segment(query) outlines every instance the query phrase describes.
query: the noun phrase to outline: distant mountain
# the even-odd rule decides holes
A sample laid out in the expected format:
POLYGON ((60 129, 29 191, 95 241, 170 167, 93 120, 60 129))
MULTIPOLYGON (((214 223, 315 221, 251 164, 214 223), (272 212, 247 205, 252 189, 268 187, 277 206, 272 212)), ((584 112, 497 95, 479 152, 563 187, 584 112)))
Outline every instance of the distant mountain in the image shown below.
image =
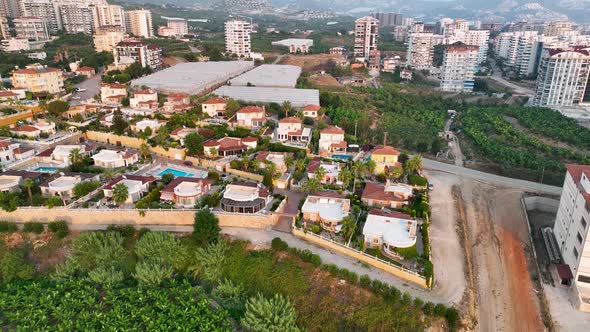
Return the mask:
MULTIPOLYGON (((530 21, 561 20, 570 19, 579 23, 590 23, 590 0, 473 0, 453 0, 443 1, 413 0, 409 1, 405 0, 266 0, 276 7, 287 7, 300 10, 308 9, 317 10, 331 10, 338 13, 344 13, 356 16, 375 11, 389 11, 398 12, 417 19, 430 20, 445 17, 459 17, 484 21, 516 21, 525 20, 530 21)), ((218 8, 223 6, 225 0, 118 0, 124 2, 163 4, 168 3, 187 7, 218 8)), ((234 0, 229 3, 235 3, 241 0, 234 0)))

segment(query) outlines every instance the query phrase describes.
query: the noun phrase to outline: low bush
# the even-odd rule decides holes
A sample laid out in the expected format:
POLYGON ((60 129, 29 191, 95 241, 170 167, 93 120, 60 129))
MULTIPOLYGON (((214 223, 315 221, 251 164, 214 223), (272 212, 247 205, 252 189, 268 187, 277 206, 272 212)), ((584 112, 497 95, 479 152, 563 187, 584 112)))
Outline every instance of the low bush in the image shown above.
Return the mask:
POLYGON ((416 174, 409 174, 408 177, 408 181, 410 185, 421 186, 425 186, 429 183, 428 182, 426 178, 416 174))
POLYGON ((16 232, 18 229, 16 223, 5 221, 0 221, 0 233, 9 233, 16 232))
POLYGON ((452 331, 457 329, 460 321, 460 315, 458 310, 452 307, 446 308, 445 317, 449 325, 449 329, 452 331))
POLYGON ((368 275, 365 275, 361 276, 359 281, 361 287, 366 289, 370 289, 371 285, 371 280, 369 276, 368 275))
POLYGON ((286 251, 289 247, 287 243, 281 239, 277 237, 274 237, 271 243, 271 248, 275 251, 286 251))
POLYGON ((43 224, 38 222, 28 222, 24 224, 23 229, 24 232, 33 233, 39 234, 43 232, 45 228, 43 224))
POLYGON ((61 221, 56 221, 48 223, 48 230, 53 233, 59 238, 63 238, 67 236, 69 233, 69 227, 66 221, 60 220, 61 221))
POLYGON ((107 231, 111 231, 120 233, 124 238, 130 238, 134 236, 135 234, 135 230, 134 226, 130 225, 110 225, 107 227, 107 231))

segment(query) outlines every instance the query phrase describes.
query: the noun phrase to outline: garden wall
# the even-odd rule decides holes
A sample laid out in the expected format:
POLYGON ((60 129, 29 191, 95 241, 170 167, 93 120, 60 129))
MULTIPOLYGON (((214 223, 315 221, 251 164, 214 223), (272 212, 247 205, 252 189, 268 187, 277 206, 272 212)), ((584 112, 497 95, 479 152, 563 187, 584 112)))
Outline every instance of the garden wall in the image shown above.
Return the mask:
MULTIPOLYGON (((58 220, 65 220, 71 224, 101 224, 105 225, 116 224, 130 224, 139 226, 160 225, 188 226, 193 225, 196 210, 189 209, 183 210, 176 209, 168 210, 145 210, 144 216, 141 216, 139 210, 135 209, 77 209, 55 208, 50 209, 43 207, 33 207, 31 208, 19 208, 15 211, 11 212, 0 211, 0 220, 22 223, 30 221, 36 221, 45 223, 58 220)), ((219 223, 220 227, 236 227, 265 229, 273 226, 278 219, 278 215, 274 214, 239 214, 220 212, 214 212, 219 219, 219 223)))
POLYGON ((263 180, 263 176, 261 175, 234 169, 229 167, 226 167, 226 171, 227 173, 242 177, 260 182, 264 181, 263 180))
POLYGON ((307 241, 348 256, 394 275, 400 278, 415 284, 426 289, 429 289, 426 282, 426 279, 415 272, 407 270, 382 260, 371 256, 357 250, 353 249, 310 232, 306 232, 293 227, 292 232, 294 235, 307 241))
MULTIPOLYGON (((142 144, 147 142, 145 140, 138 138, 107 133, 94 131, 86 131, 86 138, 89 140, 97 141, 110 144, 119 145, 132 148, 139 149, 142 144)), ((185 150, 183 149, 170 148, 167 150, 159 146, 155 147, 150 147, 150 151, 156 154, 173 159, 180 160, 184 159, 185 155, 185 150)))
POLYGON ((539 210, 544 212, 553 213, 557 213, 559 206, 559 200, 545 197, 535 196, 531 196, 529 197, 524 197, 523 199, 525 206, 526 210, 539 210))

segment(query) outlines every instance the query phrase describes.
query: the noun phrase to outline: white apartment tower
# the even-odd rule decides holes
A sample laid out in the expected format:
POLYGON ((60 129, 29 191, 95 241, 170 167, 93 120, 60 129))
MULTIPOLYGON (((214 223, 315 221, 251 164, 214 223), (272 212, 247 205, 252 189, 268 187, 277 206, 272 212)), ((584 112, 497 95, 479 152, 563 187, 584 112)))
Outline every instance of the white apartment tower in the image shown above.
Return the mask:
POLYGON ((225 35, 226 53, 231 55, 235 54, 240 57, 250 57, 251 49, 251 25, 249 22, 238 20, 233 20, 225 22, 225 35))
POLYGON ((65 32, 70 34, 79 33, 92 34, 93 28, 93 16, 91 7, 86 3, 80 3, 68 2, 66 3, 59 3, 58 6, 59 15, 61 19, 61 23, 65 32))
POLYGON ((466 30, 462 28, 452 30, 452 34, 446 38, 445 44, 453 44, 457 42, 461 42, 467 45, 474 45, 479 47, 477 62, 479 64, 483 62, 487 59, 488 46, 489 40, 489 30, 466 30))
POLYGON ((467 45, 460 43, 454 43, 456 44, 446 46, 443 58, 443 62, 441 76, 441 83, 440 87, 442 91, 457 92, 469 92, 473 91, 475 69, 477 62, 479 46, 467 45))
POLYGON ((5 17, 16 17, 21 16, 20 9, 19 0, 0 0, 0 16, 5 17))
POLYGON ((123 7, 117 5, 101 4, 92 7, 94 30, 98 29, 102 27, 109 26, 118 26, 126 29, 125 14, 123 7))
POLYGON ((574 48, 562 49, 548 48, 543 50, 539 66, 534 99, 532 103, 536 106, 569 106, 582 103, 590 103, 590 94, 586 90, 590 69, 590 48, 574 48))
POLYGON ((21 0, 20 5, 20 11, 22 16, 33 17, 37 17, 43 19, 46 23, 50 32, 55 33, 62 28, 61 18, 59 14, 59 10, 56 4, 51 0, 21 0))
POLYGON ((110 25, 112 26, 105 26, 98 28, 93 36, 93 41, 96 52, 100 52, 104 51, 109 52, 113 52, 114 47, 120 42, 124 40, 126 37, 125 29, 123 27, 110 25))
POLYGON ((188 24, 186 19, 180 18, 168 18, 167 21, 167 27, 171 29, 173 29, 175 35, 178 36, 183 36, 188 34, 188 24))
POLYGON ((365 62, 371 62, 370 59, 371 55, 375 53, 378 49, 379 24, 379 20, 370 16, 365 16, 355 20, 354 41, 354 57, 358 59, 364 59, 365 62))
POLYGON ((151 11, 147 10, 134 10, 130 11, 125 11, 125 19, 127 27, 127 32, 137 37, 142 37, 149 38, 153 37, 153 30, 152 15, 151 11))
POLYGON ((48 40, 50 36, 48 27, 46 23, 43 19, 36 17, 31 17, 23 16, 14 19, 13 21, 15 28, 17 38, 32 40, 33 41, 48 40))
POLYGON ((8 22, 8 20, 6 16, 0 16, 0 39, 7 39, 11 38, 10 32, 10 28, 8 22))
POLYGON ((567 172, 565 180, 553 231, 564 263, 569 265, 574 278, 572 287, 577 306, 584 311, 590 311, 590 237, 588 236, 590 219, 590 166, 574 165, 566 165, 567 172))
POLYGON ((435 43, 435 39, 433 33, 426 33, 414 32, 409 34, 407 54, 407 64, 412 67, 418 70, 429 70, 433 63, 433 48, 435 43))

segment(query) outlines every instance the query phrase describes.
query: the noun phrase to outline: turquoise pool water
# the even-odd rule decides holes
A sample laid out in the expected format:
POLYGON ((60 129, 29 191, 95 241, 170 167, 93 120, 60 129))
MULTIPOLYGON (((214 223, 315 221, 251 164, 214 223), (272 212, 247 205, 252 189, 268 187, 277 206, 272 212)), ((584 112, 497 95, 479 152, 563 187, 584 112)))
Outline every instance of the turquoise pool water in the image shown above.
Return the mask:
POLYGON ((55 167, 42 166, 34 169, 33 171, 45 173, 55 173, 58 169, 59 168, 55 167))
POLYGON ((353 156, 352 155, 338 154, 332 154, 332 156, 331 156, 333 159, 348 160, 352 159, 353 156))
POLYGON ((193 173, 189 173, 176 169, 168 167, 157 174, 160 177, 164 175, 165 174, 169 173, 173 174, 176 177, 193 177, 194 175, 193 173))

